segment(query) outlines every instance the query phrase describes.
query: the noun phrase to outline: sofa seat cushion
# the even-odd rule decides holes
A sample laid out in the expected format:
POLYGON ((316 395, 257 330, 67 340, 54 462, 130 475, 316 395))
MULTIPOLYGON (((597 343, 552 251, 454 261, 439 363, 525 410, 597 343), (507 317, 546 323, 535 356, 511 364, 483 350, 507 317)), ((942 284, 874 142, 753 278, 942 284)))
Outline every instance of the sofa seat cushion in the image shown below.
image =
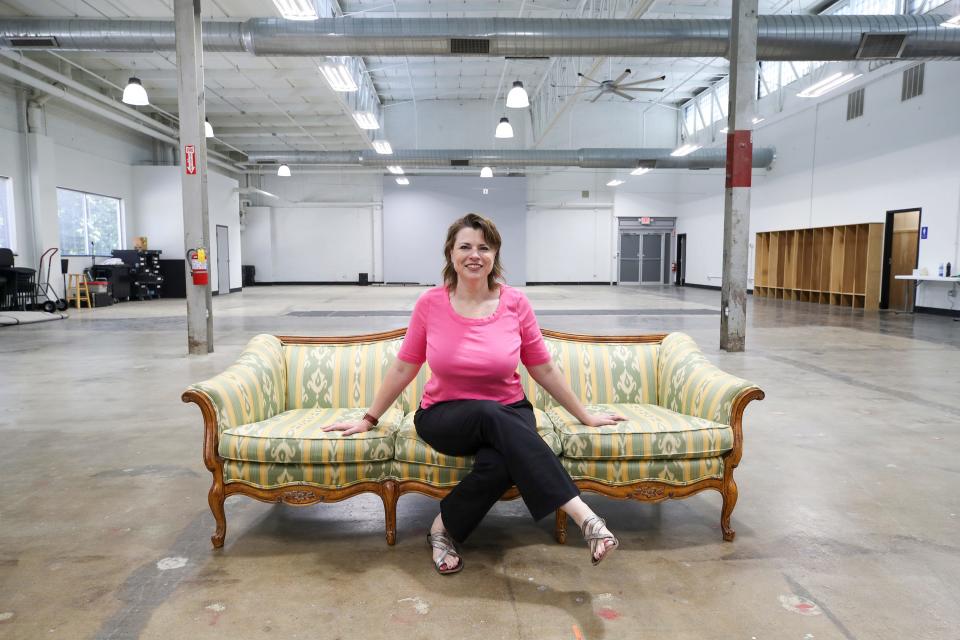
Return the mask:
MULTIPOLYGON (((594 481, 609 486, 629 485, 639 482, 659 482, 676 486, 684 486, 708 479, 722 480, 724 469, 724 458, 718 457, 691 459, 621 460, 587 460, 562 457, 561 462, 574 481, 594 481)), ((662 497, 672 497, 664 493, 657 495, 657 489, 646 489, 640 496, 647 499, 662 497)))
POLYGON ((391 467, 390 477, 395 480, 402 481, 417 481, 435 487, 445 488, 455 486, 472 471, 472 468, 463 468, 447 467, 428 464, 421 464, 405 462, 394 460, 391 467))
POLYGON ((693 459, 715 457, 732 449, 733 435, 731 427, 700 418, 685 415, 651 404, 600 404, 586 407, 592 412, 616 412, 629 420, 599 427, 589 427, 582 424, 562 407, 551 408, 549 414, 561 439, 563 456, 571 459, 594 460, 622 460, 693 459))
POLYGON ((363 482, 380 482, 389 478, 392 467, 391 461, 352 463, 313 464, 280 464, 225 460, 223 470, 225 483, 240 483, 262 489, 272 489, 305 485, 326 489, 341 489, 363 482))
MULTIPOLYGON (((414 413, 410 412, 404 418, 397 433, 394 458, 399 462, 431 465, 441 467, 472 470, 474 463, 474 456, 450 456, 439 453, 420 438, 416 431, 414 423, 414 413)), ((547 414, 539 409, 534 409, 538 433, 556 455, 560 455, 561 450, 560 441, 547 414)))
POLYGON ((403 414, 398 408, 390 409, 383 414, 377 427, 361 434, 343 437, 339 431, 324 432, 323 427, 342 420, 360 419, 366 411, 362 408, 342 409, 313 408, 289 410, 264 421, 242 425, 225 430, 220 436, 218 453, 225 459, 252 462, 291 464, 356 463, 391 460, 394 453, 394 438, 403 414))

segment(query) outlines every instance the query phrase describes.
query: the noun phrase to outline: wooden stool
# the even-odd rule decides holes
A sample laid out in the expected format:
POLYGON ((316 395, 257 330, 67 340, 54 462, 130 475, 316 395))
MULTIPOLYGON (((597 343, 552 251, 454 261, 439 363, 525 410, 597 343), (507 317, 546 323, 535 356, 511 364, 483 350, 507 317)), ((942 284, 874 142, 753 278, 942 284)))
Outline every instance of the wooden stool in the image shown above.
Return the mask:
POLYGON ((88 308, 92 308, 92 303, 88 284, 83 274, 68 274, 68 284, 67 295, 68 305, 71 300, 75 300, 77 309, 80 310, 81 306, 81 300, 85 301, 88 308))

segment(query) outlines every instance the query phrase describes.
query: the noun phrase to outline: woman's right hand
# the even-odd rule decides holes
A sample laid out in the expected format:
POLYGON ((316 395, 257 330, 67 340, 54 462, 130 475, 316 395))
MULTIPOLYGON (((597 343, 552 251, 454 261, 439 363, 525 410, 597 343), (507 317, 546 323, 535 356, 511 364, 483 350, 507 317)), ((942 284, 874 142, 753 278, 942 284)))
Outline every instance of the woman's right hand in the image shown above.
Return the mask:
POLYGON ((373 426, 369 421, 360 419, 362 420, 353 420, 338 422, 327 426, 323 428, 323 432, 338 431, 342 431, 341 436, 349 436, 358 433, 362 433, 370 430, 373 426))

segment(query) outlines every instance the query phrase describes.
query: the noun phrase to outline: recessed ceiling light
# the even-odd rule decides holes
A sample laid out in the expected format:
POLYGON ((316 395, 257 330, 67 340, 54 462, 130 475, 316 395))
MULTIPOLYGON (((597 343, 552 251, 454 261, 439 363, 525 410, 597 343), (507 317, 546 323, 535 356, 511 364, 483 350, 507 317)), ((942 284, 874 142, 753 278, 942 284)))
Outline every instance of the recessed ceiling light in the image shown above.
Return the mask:
POLYGON ((374 114, 368 111, 363 111, 354 113, 353 116, 359 127, 366 130, 375 130, 380 128, 379 122, 374 114))
POLYGON ((798 97, 811 98, 819 97, 861 76, 863 74, 845 73, 837 72, 810 86, 796 94, 798 97))
POLYGON ((386 166, 387 169, 391 174, 400 175, 404 174, 404 171, 401 166, 386 166))
POLYGON ((378 154, 385 155, 389 155, 393 153, 392 147, 388 141, 383 139, 373 141, 372 143, 375 150, 378 154))
POLYGON ((631 171, 630 175, 634 175, 637 176, 642 175, 652 170, 648 167, 639 167, 631 171))
POLYGON ((317 20, 319 16, 316 10, 314 0, 273 0, 274 4, 283 18, 290 20, 317 20))
POLYGON ((408 178, 404 177, 400 177, 396 178, 396 180, 397 185, 401 185, 405 186, 410 184, 410 182, 408 178))
POLYGON ((334 91, 341 92, 354 92, 358 90, 358 86, 355 81, 350 71, 344 63, 329 61, 319 65, 319 70, 327 82, 334 91))
POLYGON ((605 186, 614 187, 624 184, 624 181, 619 179, 614 179, 605 184, 607 185, 605 186))

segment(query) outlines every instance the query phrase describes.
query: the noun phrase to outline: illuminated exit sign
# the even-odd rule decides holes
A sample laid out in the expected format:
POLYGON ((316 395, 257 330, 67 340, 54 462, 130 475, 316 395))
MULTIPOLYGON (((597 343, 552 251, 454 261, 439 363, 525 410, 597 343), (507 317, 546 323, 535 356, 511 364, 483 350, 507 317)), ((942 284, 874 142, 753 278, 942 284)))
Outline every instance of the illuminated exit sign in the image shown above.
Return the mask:
POLYGON ((650 217, 642 217, 639 219, 641 224, 647 225, 652 223, 654 218, 650 217))

